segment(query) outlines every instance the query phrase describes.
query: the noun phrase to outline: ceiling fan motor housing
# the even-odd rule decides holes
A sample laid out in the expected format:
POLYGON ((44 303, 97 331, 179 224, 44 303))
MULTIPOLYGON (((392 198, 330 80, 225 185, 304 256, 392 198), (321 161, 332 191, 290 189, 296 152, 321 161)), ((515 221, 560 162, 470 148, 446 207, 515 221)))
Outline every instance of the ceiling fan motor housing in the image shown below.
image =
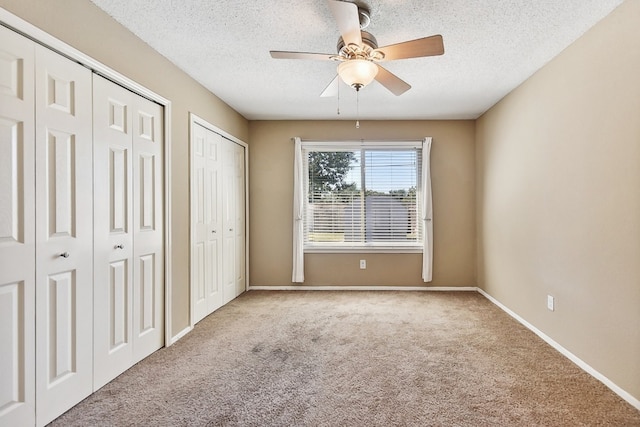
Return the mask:
MULTIPOLYGON (((361 31, 361 35, 363 44, 361 47, 362 53, 365 57, 369 56, 370 52, 378 48, 377 39, 370 33, 365 31, 361 31)), ((347 58, 351 58, 354 54, 352 47, 346 45, 342 37, 340 37, 337 44, 337 48, 338 54, 343 56, 347 58)))

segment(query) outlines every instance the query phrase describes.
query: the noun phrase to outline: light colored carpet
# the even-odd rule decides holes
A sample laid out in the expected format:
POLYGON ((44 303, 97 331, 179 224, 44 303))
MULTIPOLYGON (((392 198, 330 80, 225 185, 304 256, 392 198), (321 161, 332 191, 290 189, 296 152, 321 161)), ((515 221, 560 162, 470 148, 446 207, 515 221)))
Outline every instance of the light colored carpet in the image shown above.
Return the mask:
POLYGON ((192 332, 172 346, 154 353, 53 422, 57 426, 474 426, 640 426, 640 412, 627 403, 478 294, 471 292, 281 292, 253 291, 243 295, 199 323, 192 332))

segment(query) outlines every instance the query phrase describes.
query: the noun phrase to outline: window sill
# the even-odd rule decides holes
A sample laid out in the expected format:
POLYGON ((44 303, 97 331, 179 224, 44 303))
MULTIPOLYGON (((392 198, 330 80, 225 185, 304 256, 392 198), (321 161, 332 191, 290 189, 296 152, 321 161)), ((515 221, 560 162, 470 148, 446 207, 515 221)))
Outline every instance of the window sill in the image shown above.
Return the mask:
POLYGON ((312 247, 304 247, 304 253, 325 253, 329 254, 356 253, 415 253, 419 254, 423 253, 423 248, 415 246, 361 246, 357 247, 349 246, 327 246, 323 247, 316 246, 312 247))

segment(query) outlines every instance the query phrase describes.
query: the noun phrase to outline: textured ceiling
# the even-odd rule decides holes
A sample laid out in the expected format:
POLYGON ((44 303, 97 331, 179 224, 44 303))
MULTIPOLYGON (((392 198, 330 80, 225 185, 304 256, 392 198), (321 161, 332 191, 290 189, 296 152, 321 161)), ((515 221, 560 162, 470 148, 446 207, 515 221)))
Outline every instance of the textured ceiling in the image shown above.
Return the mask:
MULTIPOLYGON (((271 59, 269 50, 285 50, 335 54, 339 34, 338 28, 325 0, 90 0, 249 120, 299 119, 351 119, 356 117, 356 98, 354 90, 342 83, 339 98, 319 98, 320 94, 336 74, 336 63, 319 61, 271 59)), ((444 37, 445 55, 387 62, 384 67, 410 84, 413 88, 398 98, 375 81, 359 94, 359 118, 364 119, 459 119, 476 118, 525 80, 620 4, 623 0, 364 0, 364 4, 371 10, 371 25, 367 28, 383 46, 440 33, 444 37)))

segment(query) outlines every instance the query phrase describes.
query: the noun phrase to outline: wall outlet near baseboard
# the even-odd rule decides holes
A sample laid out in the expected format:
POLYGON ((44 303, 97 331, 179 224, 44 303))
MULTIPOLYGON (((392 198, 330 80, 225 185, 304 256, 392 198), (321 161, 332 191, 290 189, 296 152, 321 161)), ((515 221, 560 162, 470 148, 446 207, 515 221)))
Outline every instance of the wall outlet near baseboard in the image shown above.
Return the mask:
POLYGON ((360 264, 360 269, 366 269, 366 260, 360 260, 359 266, 360 264))
POLYGON ((555 307, 555 300, 553 296, 551 295, 547 295, 547 306, 548 310, 553 311, 554 311, 555 307))

